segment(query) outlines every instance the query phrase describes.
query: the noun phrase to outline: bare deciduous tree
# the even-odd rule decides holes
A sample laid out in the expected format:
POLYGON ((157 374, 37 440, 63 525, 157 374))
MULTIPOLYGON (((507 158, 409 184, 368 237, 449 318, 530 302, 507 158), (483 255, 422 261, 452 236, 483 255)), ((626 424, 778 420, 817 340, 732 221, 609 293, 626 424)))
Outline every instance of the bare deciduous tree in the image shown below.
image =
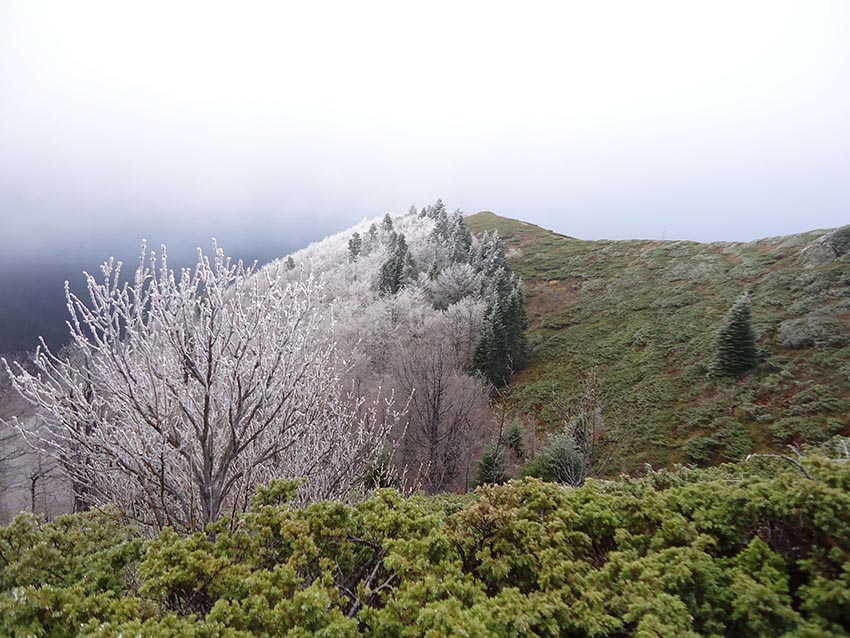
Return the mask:
MULTIPOLYGON (((413 331, 398 349, 394 369, 394 375, 404 393, 410 396, 409 421, 406 444, 407 460, 410 465, 421 465, 425 474, 421 481, 428 492, 433 493, 451 488, 481 444, 488 413, 488 385, 465 374, 464 368, 472 342, 463 338, 467 329, 458 313, 440 315, 423 325, 419 331, 413 331)), ((471 322, 480 321, 480 313, 469 309, 471 322)))
POLYGON ((302 499, 347 498, 357 489, 363 468, 380 452, 385 436, 399 418, 388 399, 370 401, 343 391, 340 380, 344 365, 336 355, 330 318, 320 311, 321 286, 310 276, 294 282, 283 264, 258 271, 230 261, 216 245, 212 260, 200 252, 197 266, 177 273, 169 269, 164 248, 159 260, 143 246, 140 264, 131 283, 120 283, 121 262, 103 264, 101 281, 87 274, 88 303, 66 289, 71 339, 69 348, 55 356, 43 343, 35 356, 35 373, 2 360, 18 392, 41 411, 41 424, 36 433, 21 431, 62 463, 81 501, 97 505, 111 503, 146 526, 194 530, 244 507, 254 487, 274 477, 305 478, 300 493, 302 499))

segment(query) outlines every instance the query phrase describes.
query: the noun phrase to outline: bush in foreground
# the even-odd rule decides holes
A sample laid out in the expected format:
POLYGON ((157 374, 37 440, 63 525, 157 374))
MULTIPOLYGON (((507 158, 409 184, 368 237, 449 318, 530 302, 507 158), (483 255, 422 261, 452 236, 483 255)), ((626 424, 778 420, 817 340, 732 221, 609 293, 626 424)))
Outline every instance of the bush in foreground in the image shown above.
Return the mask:
POLYGON ((195 636, 214 637, 283 636, 844 636, 850 629, 850 466, 815 457, 804 462, 811 480, 791 466, 769 458, 706 470, 679 470, 611 483, 590 481, 580 489, 567 489, 533 479, 480 488, 472 497, 403 498, 393 490, 379 490, 368 500, 352 507, 328 501, 299 510, 280 504, 292 492, 280 484, 260 491, 249 511, 232 526, 220 522, 205 533, 182 537, 169 530, 150 540, 140 540, 107 513, 80 514, 45 523, 24 515, 0 532, 0 634, 8 636, 195 636))

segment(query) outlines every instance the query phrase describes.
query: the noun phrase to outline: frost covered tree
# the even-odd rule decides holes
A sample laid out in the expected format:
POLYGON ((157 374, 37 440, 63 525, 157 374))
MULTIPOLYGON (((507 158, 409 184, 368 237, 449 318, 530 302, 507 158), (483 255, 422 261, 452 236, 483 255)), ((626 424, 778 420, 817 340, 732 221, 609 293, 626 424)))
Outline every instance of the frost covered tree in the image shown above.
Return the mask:
POLYGON ((35 372, 2 361, 18 393, 41 410, 41 427, 24 433, 60 461, 82 500, 92 505, 115 504, 128 516, 151 528, 167 526, 190 532, 244 508, 256 486, 277 477, 303 479, 299 497, 304 500, 354 497, 365 468, 373 463, 398 415, 387 400, 369 401, 344 391, 340 381, 344 366, 337 356, 328 306, 321 304, 322 286, 312 277, 296 279, 283 263, 257 271, 232 263, 217 246, 211 259, 200 252, 196 267, 176 273, 169 269, 164 248, 159 259, 143 247, 140 264, 131 282, 121 283, 121 263, 110 260, 102 266, 102 280, 87 274, 88 303, 66 288, 71 344, 65 352, 54 355, 43 343, 35 357, 35 372))
POLYGON ((473 297, 480 285, 480 277, 469 264, 454 264, 443 270, 438 272, 434 277, 430 279, 427 286, 434 308, 442 310, 467 297, 473 297))
POLYGON ((363 241, 359 233, 355 231, 349 240, 348 245, 349 253, 349 257, 352 262, 356 261, 361 252, 363 245, 363 241))
POLYGON ((751 314, 749 296, 745 294, 739 297, 727 314, 717 339, 715 357, 712 368, 713 373, 718 376, 727 376, 734 377, 742 375, 756 366, 758 362, 758 352, 754 333, 751 324, 751 314))
POLYGON ((377 278, 377 289, 381 295, 394 295, 405 286, 406 282, 414 278, 416 274, 416 268, 403 233, 397 234, 391 231, 390 238, 390 255, 380 268, 377 278))
MULTIPOLYGON (((462 315, 457 311, 447 315, 439 315, 427 323, 424 330, 415 330, 405 338, 397 349, 393 369, 403 392, 410 397, 406 455, 409 466, 422 466, 422 484, 430 494, 451 488, 469 461, 469 454, 481 432, 477 426, 487 421, 484 415, 488 409, 486 385, 464 374, 464 365, 469 346, 463 343, 462 315), (460 329, 459 339, 452 335, 460 329)), ((477 312, 473 307, 469 307, 469 313, 477 312)), ((470 320, 475 321, 474 316, 470 313, 470 320)))

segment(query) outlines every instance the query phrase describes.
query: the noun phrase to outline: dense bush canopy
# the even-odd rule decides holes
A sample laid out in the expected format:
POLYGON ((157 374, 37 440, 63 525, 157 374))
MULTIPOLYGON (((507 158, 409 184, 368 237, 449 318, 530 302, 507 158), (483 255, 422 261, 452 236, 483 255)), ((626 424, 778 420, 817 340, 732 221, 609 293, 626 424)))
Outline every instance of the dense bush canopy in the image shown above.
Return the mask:
POLYGON ((654 473, 645 478, 606 483, 592 481, 575 490, 533 480, 483 487, 468 497, 406 498, 384 489, 354 507, 327 501, 300 510, 284 504, 293 491, 283 483, 259 491, 250 510, 233 526, 220 522, 206 533, 183 537, 167 529, 154 539, 142 540, 104 511, 79 514, 44 523, 24 514, 0 532, 0 634, 7 636, 218 636, 613 636, 846 636, 850 625, 850 466, 817 457, 804 461, 810 479, 790 465, 767 459, 709 469, 654 473))

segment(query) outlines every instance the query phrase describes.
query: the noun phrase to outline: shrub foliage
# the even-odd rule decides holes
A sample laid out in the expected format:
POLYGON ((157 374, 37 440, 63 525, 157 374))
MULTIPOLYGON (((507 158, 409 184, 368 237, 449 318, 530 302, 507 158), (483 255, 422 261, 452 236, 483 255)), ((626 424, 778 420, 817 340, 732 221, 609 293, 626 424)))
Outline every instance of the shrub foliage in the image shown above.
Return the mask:
POLYGON ((205 532, 183 537, 167 529, 153 539, 140 539, 108 513, 88 512, 45 523, 25 514, 0 532, 0 634, 7 636, 189 636, 246 638, 250 636, 690 636, 845 636, 850 625, 850 466, 820 458, 804 460, 810 479, 789 465, 766 459, 705 470, 679 470, 611 483, 589 482, 579 489, 567 489, 533 479, 482 488, 469 497, 402 498, 395 490, 381 490, 355 507, 327 501, 300 510, 280 503, 294 492, 284 484, 261 490, 250 508, 235 524, 219 522, 205 532))

